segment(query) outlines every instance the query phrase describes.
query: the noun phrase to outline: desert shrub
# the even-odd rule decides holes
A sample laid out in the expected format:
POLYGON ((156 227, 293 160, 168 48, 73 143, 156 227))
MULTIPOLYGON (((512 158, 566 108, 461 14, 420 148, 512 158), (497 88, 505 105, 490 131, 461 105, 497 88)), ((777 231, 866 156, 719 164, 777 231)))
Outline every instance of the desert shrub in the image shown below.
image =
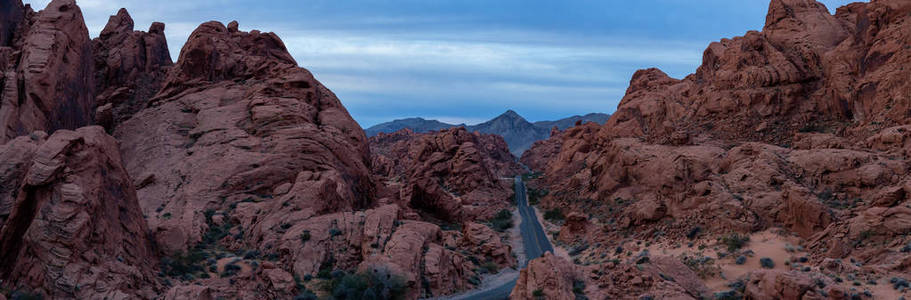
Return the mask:
POLYGON ((583 243, 572 248, 568 253, 571 256, 575 256, 581 254, 581 253, 589 248, 589 244, 585 243, 583 243))
POLYGON ((295 300, 317 300, 319 299, 312 291, 308 290, 304 290, 293 298, 295 300))
POLYGON ((235 275, 241 271, 241 267, 238 265, 234 263, 230 263, 226 265, 225 265, 224 269, 220 276, 223 277, 230 277, 235 275))
POLYGON ((490 226, 495 230, 499 232, 503 232, 513 227, 514 225, 512 218, 513 216, 511 211, 505 209, 501 210, 491 219, 489 221, 490 226))
POLYGON ((334 237, 342 234, 341 230, 340 230, 337 228, 332 228, 328 230, 331 237, 334 237))
POLYGON ((545 219, 552 221, 557 221, 562 220, 565 218, 561 209, 559 208, 556 208, 545 211, 544 215, 543 215, 545 219))
POLYGON ((208 254, 203 250, 196 248, 184 255, 182 252, 178 252, 173 256, 161 258, 161 271, 164 275, 181 278, 187 274, 191 275, 205 271, 203 263, 207 261, 208 254))
POLYGON ((740 249, 746 245, 750 241, 749 236, 743 235, 736 233, 732 233, 727 235, 726 235, 721 238, 721 242, 727 247, 728 252, 734 252, 740 249))
POLYGON ((906 279, 898 277, 894 277, 890 279, 890 283, 894 286, 892 287, 897 290, 908 289, 911 285, 906 279))
POLYGON ((732 290, 727 290, 729 291, 717 292, 713 295, 716 300, 739 300, 743 299, 743 297, 738 291, 732 290))
POLYGON ((720 268, 715 264, 715 260, 709 257, 705 256, 687 256, 682 256, 681 261, 698 275, 702 278, 705 278, 713 276, 719 272, 720 268))
POLYGON ((486 263, 481 264, 481 269, 482 271, 490 274, 494 274, 498 272, 499 270, 499 266, 495 263, 491 261, 484 262, 486 263))
POLYGON ((747 257, 745 256, 740 256, 736 258, 735 263, 738 265, 742 265, 746 263, 747 259, 747 257))
POLYGON ((44 299, 43 295, 39 293, 21 290, 15 290, 17 291, 13 291, 10 295, 10 299, 15 300, 40 300, 44 299))
POLYGON ((691 240, 696 238, 701 233, 702 229, 700 226, 695 226, 686 234, 687 238, 691 240))
POLYGON ((335 277, 323 286, 326 291, 330 293, 333 299, 343 300, 352 299, 403 299, 405 294, 406 286, 405 281, 398 276, 391 274, 388 270, 382 269, 373 269, 375 270, 352 274, 344 273, 340 276, 335 277))
POLYGON ((541 198, 548 195, 549 191, 545 189, 537 189, 529 188, 527 192, 528 200, 529 205, 535 205, 539 204, 541 198))
POLYGON ((584 281, 580 280, 574 280, 573 283, 573 293, 578 295, 580 294, 584 294, 584 291, 586 286, 584 281))
POLYGON ((770 269, 774 268, 775 264, 773 260, 772 259, 767 257, 764 257, 760 259, 760 264, 762 268, 770 269))
POLYGON ((309 241, 311 237, 310 231, 309 230, 305 230, 301 233, 300 237, 302 245, 309 241))
POLYGON ((532 292, 532 296, 536 298, 537 299, 542 299, 546 296, 545 295, 542 289, 537 289, 532 292))

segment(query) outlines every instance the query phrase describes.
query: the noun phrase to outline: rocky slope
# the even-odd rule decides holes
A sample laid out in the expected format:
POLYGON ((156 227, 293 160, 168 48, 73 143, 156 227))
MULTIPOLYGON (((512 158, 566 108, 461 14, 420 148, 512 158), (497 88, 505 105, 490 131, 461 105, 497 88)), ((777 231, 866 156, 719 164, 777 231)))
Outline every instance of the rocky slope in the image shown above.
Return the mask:
POLYGON ((154 271, 158 260, 130 178, 122 164, 116 141, 105 133, 101 127, 82 127, 76 131, 60 130, 49 137, 40 131, 13 140, 0 147, 0 186, 5 187, 0 195, 0 255, 0 279, 6 289, 38 292, 52 298, 100 298, 151 297, 157 289, 154 271))
MULTIPOLYGON (((640 262, 642 250, 671 257, 685 262, 712 291, 756 299, 885 298, 907 297, 901 282, 907 278, 911 207, 905 197, 911 160, 907 153, 909 89, 907 64, 911 55, 907 46, 911 40, 911 2, 882 0, 840 7, 834 16, 817 1, 772 0, 764 30, 710 44, 696 73, 678 81, 655 69, 637 71, 615 115, 603 126, 588 124, 554 134, 549 140, 538 143, 521 158, 524 163, 543 175, 531 185, 543 191, 542 208, 563 208, 563 213, 581 213, 582 219, 567 217, 559 241, 577 252, 572 256, 578 263, 606 265, 640 262), (765 255, 772 272, 746 267, 765 255), (763 243, 746 242, 744 236, 763 243)), ((588 295, 611 291, 612 287, 600 287, 588 295)), ((706 296, 690 291, 689 297, 706 296)))
MULTIPOLYGON (((5 88, 0 96, 0 250, 0 299, 30 297, 94 299, 283 298, 347 294, 352 298, 401 296, 407 299, 450 294, 477 286, 481 273, 517 266, 510 247, 475 212, 473 207, 444 231, 428 209, 391 198, 393 188, 375 178, 367 137, 333 93, 293 60, 281 40, 273 33, 241 31, 237 23, 205 22, 192 33, 175 64, 169 57, 163 23, 153 23, 147 32, 137 31, 125 8, 112 15, 100 36, 90 42, 79 7, 71 0, 54 0, 40 13, 16 0, 1 0, 0 5, 0 80, 5 88)), ((415 162, 414 173, 424 181, 395 182, 394 187, 415 192, 429 186, 420 183, 446 179, 465 193, 452 203, 490 204, 483 209, 507 208, 511 191, 496 178, 520 172, 502 139, 460 131, 455 154, 445 142, 415 162), (457 166, 441 165, 430 156, 451 155, 457 166), (446 166, 459 171, 443 174, 430 169, 446 166)), ((409 152, 387 153, 389 160, 402 161, 409 152)))
POLYGON ((374 136, 380 133, 392 133, 404 129, 409 129, 418 133, 424 133, 449 128, 464 127, 471 132, 476 131, 487 134, 495 134, 503 137, 514 155, 519 156, 534 143, 547 138, 551 130, 555 127, 559 130, 563 130, 581 123, 593 122, 604 125, 610 115, 593 113, 582 116, 574 116, 554 121, 540 121, 533 123, 529 122, 512 110, 508 111, 486 122, 467 126, 463 124, 457 125, 443 123, 435 120, 427 120, 420 118, 413 118, 397 120, 376 125, 365 130, 368 136, 374 136))
POLYGON ((469 132, 463 127, 431 133, 417 134, 407 129, 390 134, 382 134, 370 138, 370 145, 373 152, 372 165, 375 173, 391 188, 392 200, 427 213, 433 218, 448 222, 459 222, 467 220, 487 220, 500 210, 509 207, 512 200, 512 177, 524 171, 509 152, 505 142, 499 136, 469 132))

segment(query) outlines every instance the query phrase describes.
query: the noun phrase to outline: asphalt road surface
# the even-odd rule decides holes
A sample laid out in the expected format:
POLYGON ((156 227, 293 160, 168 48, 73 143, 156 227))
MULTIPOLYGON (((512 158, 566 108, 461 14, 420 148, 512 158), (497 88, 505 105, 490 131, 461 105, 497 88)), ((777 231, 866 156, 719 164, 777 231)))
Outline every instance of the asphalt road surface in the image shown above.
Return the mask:
MULTIPOLYGON (((515 199, 521 219, 520 230, 527 258, 530 260, 541 256, 548 251, 553 252, 553 248, 546 236, 545 232, 538 220, 533 208, 528 205, 527 198, 527 190, 521 176, 515 176, 515 199)), ((481 290, 478 290, 454 297, 449 299, 471 299, 492 300, 507 299, 512 290, 516 284, 516 280, 510 280, 509 282, 481 290)))

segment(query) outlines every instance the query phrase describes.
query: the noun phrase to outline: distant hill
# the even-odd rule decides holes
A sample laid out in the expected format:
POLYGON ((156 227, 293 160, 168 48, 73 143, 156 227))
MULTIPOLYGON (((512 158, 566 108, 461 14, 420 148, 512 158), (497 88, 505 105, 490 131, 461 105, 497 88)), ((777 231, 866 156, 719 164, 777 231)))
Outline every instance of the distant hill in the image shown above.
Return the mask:
POLYGON ((546 128, 536 126, 525 119, 512 110, 508 111, 489 121, 475 125, 466 127, 470 131, 477 131, 482 133, 495 134, 503 137, 512 153, 518 156, 526 150, 536 141, 548 138, 550 134, 550 130, 546 128))
POLYGON ((375 136, 381 132, 390 133, 406 128, 408 128, 415 132, 422 133, 444 129, 459 126, 463 126, 462 124, 458 125, 445 123, 435 120, 428 120, 421 118, 408 118, 404 119, 401 119, 379 124, 364 130, 367 136, 375 136))
POLYGON ((610 118, 610 114, 598 113, 591 113, 583 116, 578 115, 554 121, 542 121, 534 122, 533 124, 539 127, 547 128, 551 128, 555 126, 560 130, 564 130, 573 126, 574 126, 577 121, 583 121, 583 123, 591 122, 595 122, 603 125, 610 118))
POLYGON ((434 120, 429 120, 421 118, 413 118, 401 119, 379 124, 366 129, 365 131, 368 136, 375 136, 381 132, 390 133, 407 128, 420 133, 433 131, 460 126, 465 126, 467 130, 490 134, 496 134, 502 136, 509 146, 510 150, 514 155, 519 156, 536 141, 545 139, 549 137, 551 128, 555 126, 561 130, 574 126, 577 121, 588 122, 595 122, 603 125, 611 115, 600 113, 592 113, 581 116, 574 116, 554 121, 540 121, 531 123, 514 111, 509 110, 504 113, 486 122, 474 125, 467 126, 463 124, 449 124, 434 120))

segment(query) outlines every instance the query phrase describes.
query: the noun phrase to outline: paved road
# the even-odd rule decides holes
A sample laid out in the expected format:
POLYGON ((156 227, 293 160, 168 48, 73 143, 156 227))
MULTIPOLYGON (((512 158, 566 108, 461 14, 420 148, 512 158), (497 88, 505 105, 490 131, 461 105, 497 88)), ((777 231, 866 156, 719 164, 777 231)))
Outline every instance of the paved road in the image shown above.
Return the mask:
MULTIPOLYGON (((553 252, 553 248, 546 236, 545 232, 538 220, 533 208, 528 205, 527 200, 527 190, 521 176, 515 176, 515 198, 521 219, 520 230, 527 258, 530 260, 541 256, 548 251, 553 252)), ((479 299, 488 300, 507 299, 512 290, 516 284, 516 280, 510 280, 509 282, 482 290, 471 292, 451 298, 452 300, 459 299, 479 299)))

